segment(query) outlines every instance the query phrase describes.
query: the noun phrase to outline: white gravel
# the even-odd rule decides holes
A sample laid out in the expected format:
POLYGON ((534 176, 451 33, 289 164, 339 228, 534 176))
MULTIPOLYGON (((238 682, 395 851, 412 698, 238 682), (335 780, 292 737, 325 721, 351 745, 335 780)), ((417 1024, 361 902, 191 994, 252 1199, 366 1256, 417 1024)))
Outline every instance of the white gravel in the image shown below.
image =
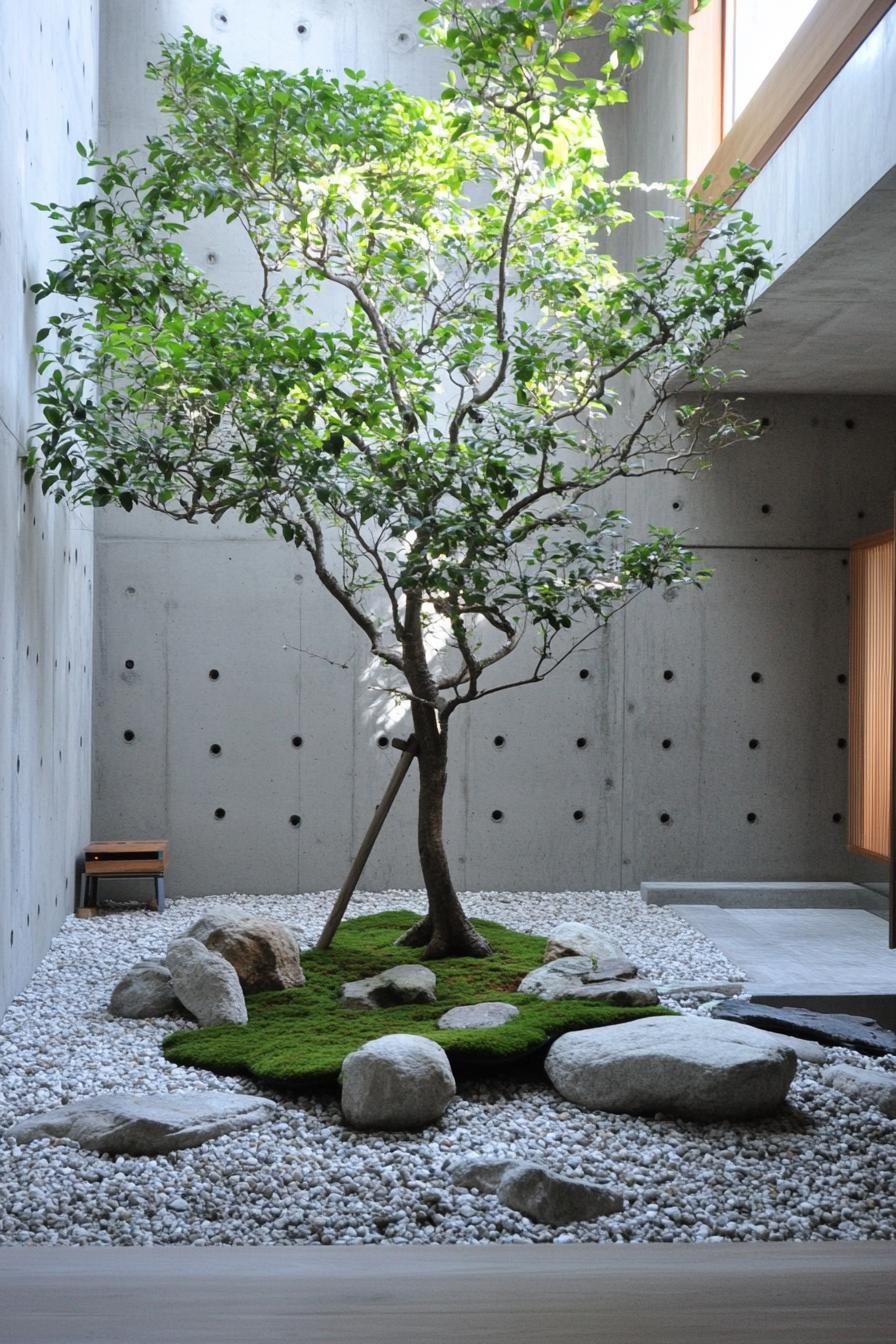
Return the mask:
MULTIPOLYGON (((896 1121, 821 1085, 822 1067, 801 1063, 786 1114, 760 1123, 704 1125, 669 1119, 641 1119, 583 1112, 544 1086, 498 1078, 486 1084, 463 1084, 441 1123, 418 1134, 366 1135, 345 1130, 334 1100, 280 1100, 279 1120, 162 1158, 112 1158, 83 1151, 70 1140, 43 1140, 20 1146, 0 1136, 0 1243, 135 1244, 626 1241, 896 1238, 896 1195, 891 1178, 896 1121), (552 1231, 498 1204, 496 1197, 453 1186, 447 1171, 468 1155, 508 1157, 543 1163, 564 1174, 624 1187, 625 1210, 595 1222, 552 1231)), ((86 921, 69 918, 26 992, 14 1000, 0 1026, 0 1132, 27 1114, 101 1091, 258 1090, 248 1082, 166 1063, 159 1042, 178 1020, 116 1020, 105 1009, 118 977, 138 958, 163 954, 169 939, 209 908, 224 903, 287 920, 302 929, 311 946, 331 906, 334 892, 308 896, 230 896, 173 902, 162 916, 135 910, 86 921)), ((645 907, 634 893, 477 893, 464 898, 467 911, 539 934, 564 918, 590 921, 618 941, 647 975, 660 979, 729 980, 739 973, 722 954, 667 907, 645 907)), ((420 892, 358 894, 350 914, 400 907, 421 908, 420 892)), ((828 1050, 826 1059, 896 1071, 896 1061, 870 1061, 847 1050, 828 1050)), ((677 1006, 705 1013, 708 1005, 679 1000, 677 1006)))

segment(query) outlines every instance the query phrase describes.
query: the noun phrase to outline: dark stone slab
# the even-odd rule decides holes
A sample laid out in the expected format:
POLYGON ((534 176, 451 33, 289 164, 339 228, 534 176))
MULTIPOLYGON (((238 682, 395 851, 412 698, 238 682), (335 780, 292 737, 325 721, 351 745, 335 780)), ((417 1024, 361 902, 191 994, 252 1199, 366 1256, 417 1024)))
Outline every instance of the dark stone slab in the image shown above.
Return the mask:
POLYGON ((740 999, 726 999, 714 1006, 710 1013, 713 1017, 745 1023, 768 1031, 785 1033, 805 1039, 814 1040, 826 1045, 841 1046, 876 1056, 896 1054, 896 1032, 887 1029, 871 1018, 845 1014, 827 1014, 799 1008, 777 1007, 740 999))

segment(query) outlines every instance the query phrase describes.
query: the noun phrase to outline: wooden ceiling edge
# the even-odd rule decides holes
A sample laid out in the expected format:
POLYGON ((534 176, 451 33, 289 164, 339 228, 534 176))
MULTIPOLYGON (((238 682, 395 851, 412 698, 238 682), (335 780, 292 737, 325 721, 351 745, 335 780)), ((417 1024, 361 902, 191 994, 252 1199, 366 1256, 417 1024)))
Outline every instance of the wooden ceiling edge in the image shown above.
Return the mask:
MULTIPOLYGON (((697 177, 691 188, 692 194, 706 176, 729 178, 732 169, 740 162, 745 162, 757 173, 766 165, 818 99, 894 5, 896 0, 844 0, 821 0, 784 52, 697 177), (822 40, 826 29, 850 7, 855 11, 851 26, 843 36, 841 24, 835 22, 831 39, 836 45, 824 44, 822 40), (766 129, 764 106, 770 99, 785 103, 785 110, 770 129, 766 129), (820 49, 816 60, 805 60, 806 31, 811 28, 816 31, 820 49)), ((731 194, 735 201, 748 186, 749 181, 731 194)))

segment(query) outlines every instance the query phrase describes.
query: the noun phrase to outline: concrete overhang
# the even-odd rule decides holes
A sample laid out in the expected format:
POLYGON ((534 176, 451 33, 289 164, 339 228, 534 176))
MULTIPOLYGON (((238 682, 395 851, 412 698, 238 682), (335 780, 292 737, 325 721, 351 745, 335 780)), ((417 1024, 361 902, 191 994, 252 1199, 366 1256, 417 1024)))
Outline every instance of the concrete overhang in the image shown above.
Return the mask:
POLYGON ((758 313, 753 316, 736 349, 724 362, 745 371, 744 390, 762 392, 892 394, 896 388, 896 7, 887 14, 826 89, 743 194, 739 204, 754 215, 763 237, 770 238, 779 273, 757 298, 758 313))

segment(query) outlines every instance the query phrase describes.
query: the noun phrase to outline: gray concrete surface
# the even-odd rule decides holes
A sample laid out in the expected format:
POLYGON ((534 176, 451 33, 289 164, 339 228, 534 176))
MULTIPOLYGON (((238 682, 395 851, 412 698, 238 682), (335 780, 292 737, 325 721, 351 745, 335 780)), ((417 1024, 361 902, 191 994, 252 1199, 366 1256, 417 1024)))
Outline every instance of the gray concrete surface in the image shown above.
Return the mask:
POLYGON ((31 201, 74 200, 83 167, 74 143, 95 138, 97 122, 97 4, 44 0, 0 0, 0 465, 0 1010, 27 982, 64 916, 73 908, 76 853, 88 840, 91 782, 92 518, 45 500, 37 483, 23 485, 21 451, 29 427, 38 417, 33 394, 36 374, 31 349, 37 329, 46 323, 47 308, 37 311, 29 288, 60 254, 45 217, 32 209, 31 201))
POLYGON ((896 951, 887 947, 887 923, 877 915, 862 909, 721 908, 717 906, 676 904, 676 913, 712 940, 747 976, 746 994, 820 996, 896 994, 896 951))
POLYGON ((0 1281, 5 1335, 17 1344, 152 1344, 169 1339, 191 1344, 419 1344, 577 1344, 597 1336, 628 1344, 660 1339, 666 1344, 755 1344, 891 1344, 895 1252, 889 1243, 843 1243, 716 1246, 615 1246, 411 1248, 344 1247, 306 1251, 277 1248, 41 1248, 0 1251, 0 1281))
POLYGON ((891 317, 896 291, 894 200, 896 189, 896 106, 892 71, 896 62, 896 10, 890 9, 860 48, 829 85, 744 194, 740 203, 754 214, 762 236, 770 238, 781 272, 760 297, 762 312, 748 329, 736 358, 738 367, 747 369, 749 391, 891 393, 896 369, 896 338, 891 317))
POLYGON ((641 897, 647 905, 711 905, 725 909, 733 907, 761 908, 860 909, 887 918, 888 902, 886 893, 852 883, 794 882, 675 882, 650 881, 641 883, 641 897))

